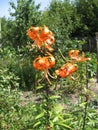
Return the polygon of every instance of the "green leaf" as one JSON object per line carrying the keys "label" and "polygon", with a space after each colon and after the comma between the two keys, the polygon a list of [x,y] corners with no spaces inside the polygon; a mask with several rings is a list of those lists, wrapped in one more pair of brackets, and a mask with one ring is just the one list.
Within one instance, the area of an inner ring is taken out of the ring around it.
{"label": "green leaf", "polygon": [[37,121],[39,122],[35,123],[33,127],[35,128],[36,127],[41,124],[41,121]]}
{"label": "green leaf", "polygon": [[63,110],[63,106],[59,104],[55,104],[57,105],[54,105],[54,112],[57,114],[62,113]]}
{"label": "green leaf", "polygon": [[54,122],[55,122],[59,120],[58,116],[54,118],[53,121]]}
{"label": "green leaf", "polygon": [[62,98],[61,97],[57,95],[56,96],[52,96],[49,98],[53,100],[54,99]]}
{"label": "green leaf", "polygon": [[36,90],[42,89],[43,87],[44,86],[41,85],[37,86]]}
{"label": "green leaf", "polygon": [[56,124],[59,125],[71,130],[72,130],[72,128],[64,123],[63,122],[60,122]]}
{"label": "green leaf", "polygon": [[38,116],[37,115],[35,119],[38,119],[44,116],[44,113],[40,113]]}

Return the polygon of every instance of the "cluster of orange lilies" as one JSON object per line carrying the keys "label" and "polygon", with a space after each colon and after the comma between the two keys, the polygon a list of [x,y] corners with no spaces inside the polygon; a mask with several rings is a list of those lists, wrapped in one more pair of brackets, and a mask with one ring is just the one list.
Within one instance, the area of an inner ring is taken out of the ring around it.
{"label": "cluster of orange lilies", "polygon": [[[27,31],[28,36],[34,41],[34,45],[40,49],[44,50],[47,49],[46,54],[45,52],[43,57],[39,56],[34,60],[33,65],[35,69],[40,70],[47,70],[51,68],[51,67],[55,65],[55,59],[51,53],[49,53],[52,52],[54,49],[50,46],[55,43],[53,42],[55,41],[54,38],[53,33],[48,29],[49,28],[45,26],[43,27],[30,27]],[[49,51],[50,51],[51,52],[47,52]]]}
{"label": "cluster of orange lilies", "polygon": [[83,51],[81,56],[79,56],[79,52],[81,51],[77,50],[70,50],[68,53],[69,57],[72,59],[70,63],[68,63],[64,64],[61,68],[55,71],[57,75],[58,75],[63,78],[64,78],[69,75],[70,75],[77,70],[78,70],[78,64],[77,66],[76,62],[80,62],[87,61],[91,60],[91,58],[86,58],[84,54],[84,53]]}
{"label": "cluster of orange lilies", "polygon": [[[33,62],[33,66],[36,70],[40,70],[44,71],[45,76],[49,82],[50,82],[48,78],[48,74],[49,72],[47,71],[55,65],[55,60],[54,56],[49,52],[53,52],[51,51],[55,50],[51,47],[52,43],[53,45],[55,41],[53,34],[49,29],[49,28],[45,26],[43,27],[30,27],[27,31],[28,36],[34,41],[34,45],[40,49],[44,50],[48,50],[43,52],[47,52],[42,54],[44,54],[43,58],[42,56],[38,56]],[[70,75],[76,71],[77,69],[78,71],[78,64],[77,66],[76,62],[81,62],[90,60],[90,58],[86,58],[84,54],[84,53],[83,51],[81,57],[79,54],[80,51],[78,50],[70,50],[68,53],[69,57],[71,58],[71,62],[65,63],[62,67],[55,71],[56,75],[60,76],[60,77],[64,78]]]}

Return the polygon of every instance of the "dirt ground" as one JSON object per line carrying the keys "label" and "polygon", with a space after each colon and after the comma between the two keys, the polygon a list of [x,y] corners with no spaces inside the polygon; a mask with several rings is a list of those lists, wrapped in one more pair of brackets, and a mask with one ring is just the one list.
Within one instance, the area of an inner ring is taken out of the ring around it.
{"label": "dirt ground", "polygon": [[[89,89],[91,92],[90,97],[92,98],[90,100],[95,103],[95,104],[98,109],[98,84],[96,79],[90,79],[88,84],[89,88]],[[36,96],[36,94],[35,94],[31,91],[25,91],[27,92],[22,92],[22,103],[21,103],[23,106],[30,102],[40,102],[41,101],[41,97],[40,96]],[[71,103],[75,104],[76,103],[78,102],[78,94],[76,93],[72,94],[70,94],[70,99]]]}

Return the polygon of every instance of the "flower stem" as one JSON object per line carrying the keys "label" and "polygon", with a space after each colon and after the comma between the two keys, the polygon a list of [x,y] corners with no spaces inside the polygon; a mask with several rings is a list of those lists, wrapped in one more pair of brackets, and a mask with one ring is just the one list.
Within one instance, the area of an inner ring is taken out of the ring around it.
{"label": "flower stem", "polygon": [[50,130],[50,116],[49,111],[50,107],[49,103],[50,105],[49,101],[50,103],[49,98],[49,85],[46,85],[46,130]]}
{"label": "flower stem", "polygon": [[[90,95],[86,94],[85,97],[86,98],[85,101],[84,116],[83,117],[83,125],[82,130],[85,130],[86,122],[87,113],[88,103],[88,96]],[[88,89],[88,66],[86,61],[86,89]]]}

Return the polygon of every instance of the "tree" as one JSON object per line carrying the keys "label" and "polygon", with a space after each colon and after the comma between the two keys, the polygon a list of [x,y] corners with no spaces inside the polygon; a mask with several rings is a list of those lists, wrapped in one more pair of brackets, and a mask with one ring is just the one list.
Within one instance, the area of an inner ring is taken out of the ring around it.
{"label": "tree", "polygon": [[[54,32],[56,40],[57,49],[60,48],[65,51],[63,52],[65,53],[67,49],[71,47],[71,43],[69,38],[71,35],[71,34],[74,30],[75,27],[76,29],[78,25],[79,27],[79,19],[76,14],[76,10],[73,4],[71,4],[69,0],[63,0],[65,1],[57,0],[52,0],[52,3],[51,1],[50,5],[46,11],[44,11],[43,16],[42,24],[44,23]],[[70,45],[69,43],[70,41]]]}
{"label": "tree", "polygon": [[93,36],[96,34],[94,33],[98,31],[98,19],[97,21],[98,17],[98,0],[77,0],[73,3],[75,4],[75,9],[76,7],[77,12],[76,12],[78,17],[81,19],[81,23],[79,27],[74,31],[73,35],[84,36],[90,36],[88,35]]}
{"label": "tree", "polygon": [[[7,39],[8,41],[9,42],[15,47],[17,48],[17,46],[21,46],[20,47],[27,44],[28,39],[27,36],[26,32],[28,28],[32,25],[34,26],[38,25],[40,21],[41,11],[39,11],[40,5],[41,4],[39,4],[35,6],[35,5],[34,1],[30,0],[17,0],[17,5],[16,5],[12,2],[10,2],[10,4],[11,8],[15,11],[11,12],[10,10],[10,14],[12,19],[8,20],[6,26],[5,34],[4,39]],[[7,29],[7,33],[6,31]]]}
{"label": "tree", "polygon": [[12,19],[7,19],[4,17],[2,17],[1,20],[1,33],[2,39],[1,40],[2,46],[9,45],[12,43],[13,39],[12,34],[13,36],[12,30],[13,26],[12,26],[14,21],[10,20]]}

